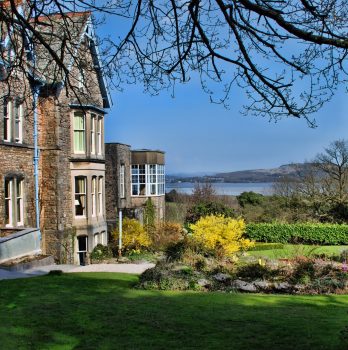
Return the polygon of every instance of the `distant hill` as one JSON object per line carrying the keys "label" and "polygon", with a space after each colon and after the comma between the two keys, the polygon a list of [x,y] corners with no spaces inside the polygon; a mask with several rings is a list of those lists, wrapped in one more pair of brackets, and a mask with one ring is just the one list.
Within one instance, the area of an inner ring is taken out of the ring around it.
{"label": "distant hill", "polygon": [[288,177],[292,177],[301,172],[306,172],[310,164],[295,163],[297,164],[289,164],[283,165],[277,168],[265,169],[259,169],[239,171],[219,173],[213,175],[203,176],[188,176],[190,177],[170,176],[168,177],[169,182],[217,182],[240,183],[251,183],[274,182],[285,176]]}

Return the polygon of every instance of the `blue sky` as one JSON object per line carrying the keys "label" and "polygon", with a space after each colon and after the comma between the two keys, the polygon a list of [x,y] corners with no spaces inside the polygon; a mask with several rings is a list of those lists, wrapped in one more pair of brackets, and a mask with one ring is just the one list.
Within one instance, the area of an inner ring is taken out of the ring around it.
{"label": "blue sky", "polygon": [[121,142],[129,144],[134,148],[162,149],[166,152],[167,173],[180,173],[232,171],[247,169],[275,167],[287,163],[304,161],[312,158],[332,141],[341,138],[348,138],[348,97],[343,91],[339,91],[332,100],[319,112],[315,115],[318,127],[314,129],[308,127],[306,121],[292,118],[285,118],[276,123],[260,117],[250,116],[241,116],[240,111],[244,98],[243,91],[238,88],[235,89],[235,97],[231,96],[231,106],[229,110],[220,105],[211,104],[207,95],[201,91],[199,85],[189,84],[177,86],[175,98],[172,98],[169,92],[163,90],[160,95],[155,97],[144,94],[141,86],[129,85],[124,87],[124,93],[111,92],[114,105],[106,119],[106,142]]}
{"label": "blue sky", "polygon": [[[169,91],[162,91],[159,96],[154,97],[144,93],[142,85],[123,85],[124,92],[111,91],[114,105],[106,119],[105,134],[107,142],[120,142],[132,145],[133,148],[142,148],[159,149],[166,152],[166,163],[167,173],[184,173],[232,171],[248,169],[276,167],[288,163],[310,160],[332,141],[342,138],[348,138],[348,99],[342,87],[331,101],[327,104],[314,116],[318,125],[316,129],[309,128],[306,121],[293,118],[285,118],[275,123],[265,118],[252,116],[242,116],[240,112],[246,100],[243,90],[235,85],[230,101],[230,109],[209,102],[209,97],[201,89],[199,84],[193,80],[185,85],[177,85],[174,99]],[[116,21],[111,21],[99,34],[104,35],[103,30],[114,33],[123,29]]]}

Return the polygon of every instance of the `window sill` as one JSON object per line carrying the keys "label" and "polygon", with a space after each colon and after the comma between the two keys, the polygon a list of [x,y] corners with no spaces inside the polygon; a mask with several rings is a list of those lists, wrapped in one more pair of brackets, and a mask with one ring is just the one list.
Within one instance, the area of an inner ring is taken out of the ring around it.
{"label": "window sill", "polygon": [[152,197],[156,197],[165,196],[165,194],[157,194],[155,195],[131,195],[131,197],[136,198],[141,198]]}

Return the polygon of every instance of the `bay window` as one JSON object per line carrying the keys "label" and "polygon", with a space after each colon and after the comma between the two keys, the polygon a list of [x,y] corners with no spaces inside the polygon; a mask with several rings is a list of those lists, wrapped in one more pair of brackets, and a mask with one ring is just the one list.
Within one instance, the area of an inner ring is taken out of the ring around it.
{"label": "bay window", "polygon": [[74,152],[77,153],[85,153],[85,116],[84,114],[79,112],[75,112],[74,116],[74,120],[73,124],[74,128]]}
{"label": "bay window", "polygon": [[72,150],[74,154],[83,154],[87,156],[98,157],[103,155],[104,148],[103,131],[103,116],[93,113],[89,112],[85,113],[82,111],[75,111],[73,114],[72,124],[73,130],[73,135]]}
{"label": "bay window", "polygon": [[75,177],[75,216],[86,216],[86,177],[82,176],[79,176]]}
{"label": "bay window", "polygon": [[132,185],[132,196],[147,196],[164,195],[165,191],[165,178],[164,165],[154,164],[146,164],[144,165],[132,165],[132,173],[131,177]]}

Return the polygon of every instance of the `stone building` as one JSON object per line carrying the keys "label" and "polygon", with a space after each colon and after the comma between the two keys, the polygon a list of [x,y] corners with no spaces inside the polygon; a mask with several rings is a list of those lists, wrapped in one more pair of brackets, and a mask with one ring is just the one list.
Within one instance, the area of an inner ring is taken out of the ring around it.
{"label": "stone building", "polygon": [[[0,237],[29,228],[38,228],[41,234],[41,252],[48,254],[53,254],[62,261],[84,264],[87,253],[98,243],[107,243],[107,230],[105,206],[105,167],[104,122],[106,111],[111,104],[106,84],[103,77],[90,13],[86,12],[65,14],[64,18],[58,14],[40,18],[40,23],[48,22],[48,25],[42,27],[43,34],[52,39],[49,45],[57,51],[61,50],[60,34],[66,32],[71,41],[63,48],[67,53],[64,57],[64,64],[70,69],[69,82],[63,70],[46,57],[50,57],[40,44],[31,44],[35,60],[28,58],[28,72],[20,72],[13,78],[0,82],[1,99],[0,118]],[[2,48],[9,50],[8,44],[12,40],[6,40],[6,35],[2,35]],[[9,62],[0,62],[0,66],[6,70]]]}
{"label": "stone building", "polygon": [[106,171],[106,216],[109,227],[114,227],[118,219],[121,210],[124,216],[136,218],[142,222],[144,217],[144,209],[146,201],[150,198],[155,208],[155,216],[158,221],[164,219],[165,211],[165,157],[163,151],[142,149],[133,151],[129,145],[117,143],[105,143]]}

